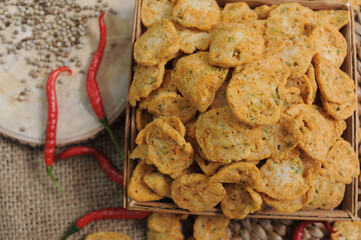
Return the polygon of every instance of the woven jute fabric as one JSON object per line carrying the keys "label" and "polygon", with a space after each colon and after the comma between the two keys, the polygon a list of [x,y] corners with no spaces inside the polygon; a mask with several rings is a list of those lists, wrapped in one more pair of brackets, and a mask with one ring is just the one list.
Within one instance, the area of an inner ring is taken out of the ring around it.
{"label": "woven jute fabric", "polygon": [[[1,136],[0,141],[0,240],[19,239],[23,240],[28,239],[52,239],[56,240],[60,239],[70,226],[80,217],[95,210],[111,207],[122,207],[123,188],[110,180],[102,170],[93,156],[82,156],[74,157],[54,163],[53,172],[55,177],[63,188],[64,193],[57,189],[46,174],[44,160],[43,147],[31,147]],[[104,220],[93,222],[82,230],[68,239],[73,240],[84,239],[87,234],[99,231],[112,231],[126,233],[133,239],[146,239],[146,222],[142,220]],[[122,169],[123,162],[107,133],[102,133],[94,139],[77,145],[84,145],[96,147],[104,153],[116,164],[118,168]],[[124,140],[124,132],[125,114],[118,118],[111,126],[122,147]],[[56,148],[56,153],[63,151],[71,146]]]}

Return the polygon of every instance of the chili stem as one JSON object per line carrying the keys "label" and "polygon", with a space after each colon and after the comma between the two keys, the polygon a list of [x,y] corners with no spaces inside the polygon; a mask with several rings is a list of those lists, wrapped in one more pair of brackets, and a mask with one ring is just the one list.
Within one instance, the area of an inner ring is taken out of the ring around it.
{"label": "chili stem", "polygon": [[62,240],[64,240],[68,238],[70,236],[76,233],[80,230],[78,226],[75,224],[73,224],[70,228],[65,234],[62,238]]}
{"label": "chili stem", "polygon": [[53,166],[47,166],[46,168],[48,176],[49,176],[53,183],[57,186],[59,190],[63,191],[62,187],[60,185],[55,179],[53,175],[52,170]]}
{"label": "chili stem", "polygon": [[118,151],[121,157],[124,158],[124,154],[119,145],[108,123],[107,118],[103,118],[99,120],[105,128],[106,130],[110,136]]}

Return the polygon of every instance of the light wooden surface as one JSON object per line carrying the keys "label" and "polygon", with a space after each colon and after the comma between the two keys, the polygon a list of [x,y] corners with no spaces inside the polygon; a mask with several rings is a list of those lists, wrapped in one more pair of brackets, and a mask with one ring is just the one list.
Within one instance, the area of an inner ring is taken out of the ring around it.
{"label": "light wooden surface", "polygon": [[[35,50],[27,51],[23,49],[16,56],[12,55],[4,57],[5,64],[0,66],[0,133],[15,139],[22,143],[33,145],[39,145],[44,143],[47,117],[47,102],[45,88],[47,77],[46,73],[41,73],[35,80],[28,75],[29,71],[34,68],[25,63],[25,57],[29,56],[33,57],[36,52]],[[94,18],[87,22],[89,34],[81,39],[85,46],[81,50],[73,49],[69,57],[77,56],[81,59],[82,68],[72,67],[74,75],[70,76],[66,73],[62,73],[59,78],[63,82],[57,85],[57,94],[59,111],[57,141],[58,146],[81,141],[94,137],[102,128],[95,115],[88,99],[85,84],[86,74],[81,74],[79,70],[87,71],[93,52],[96,50],[99,38],[98,19]],[[132,23],[134,7],[134,1],[122,0],[108,0],[109,6],[118,11],[117,15],[106,13],[105,18],[108,30],[107,39],[107,45],[99,71],[97,79],[102,96],[106,114],[109,120],[113,121],[124,110],[127,96],[131,43]],[[26,87],[29,91],[24,101],[18,101],[17,97]],[[77,0],[81,4],[89,5],[97,3],[96,1]],[[23,37],[30,32],[20,32],[19,37]],[[11,33],[14,29],[12,25],[6,32]],[[44,87],[40,90],[36,85],[41,83]],[[1,43],[0,50],[4,51],[5,46]],[[20,81],[26,78],[26,84]]]}

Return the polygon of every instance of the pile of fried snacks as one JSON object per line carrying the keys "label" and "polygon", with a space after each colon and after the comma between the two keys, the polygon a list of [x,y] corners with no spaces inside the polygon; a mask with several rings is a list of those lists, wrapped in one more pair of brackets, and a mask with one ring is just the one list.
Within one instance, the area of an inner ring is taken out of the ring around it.
{"label": "pile of fried snacks", "polygon": [[138,161],[127,188],[129,197],[138,201],[157,201],[165,198],[171,200],[180,208],[195,212],[207,211],[219,206],[227,218],[239,219],[270,206],[281,212],[303,210],[336,208],[343,200],[346,185],[359,175],[360,169],[357,155],[350,143],[341,137],[346,127],[346,121],[354,112],[357,106],[354,81],[340,68],[347,54],[347,41],[339,30],[349,22],[350,16],[347,10],[326,10],[314,11],[297,3],[288,3],[270,6],[264,5],[252,9],[245,3],[228,3],[221,9],[215,0],[185,0],[171,1],[142,0],[141,21],[147,29],[134,43],[134,59],[137,63],[128,96],[131,106],[136,107],[137,145],[129,158]]}

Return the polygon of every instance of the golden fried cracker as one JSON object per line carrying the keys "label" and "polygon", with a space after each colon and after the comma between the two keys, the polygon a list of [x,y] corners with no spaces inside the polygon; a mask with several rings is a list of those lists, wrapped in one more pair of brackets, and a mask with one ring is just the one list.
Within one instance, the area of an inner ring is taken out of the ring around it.
{"label": "golden fried cracker", "polygon": [[192,29],[186,28],[178,24],[175,24],[180,40],[180,50],[185,53],[190,54],[194,52],[198,49],[204,51],[208,49],[210,44],[210,35],[208,32],[197,30],[199,29]]}
{"label": "golden fried cracker", "polygon": [[276,28],[275,27],[273,23],[276,20],[271,20],[267,19],[265,23],[265,29],[263,37],[264,37],[265,43],[265,48],[264,52],[265,56],[271,56],[283,50],[286,45],[286,40],[289,38],[280,29]]}
{"label": "golden fried cracker", "polygon": [[160,213],[154,212],[148,217],[147,221],[147,225],[148,229],[160,233],[172,231],[172,230],[180,228],[181,223],[180,222],[181,215],[168,213]]}
{"label": "golden fried cracker", "polygon": [[217,205],[225,196],[225,190],[221,183],[210,183],[209,179],[206,175],[194,173],[180,177],[173,181],[171,188],[171,195],[174,202],[181,208],[186,209],[190,211],[206,211],[211,209]]}
{"label": "golden fried cracker", "polygon": [[343,183],[347,184],[351,183],[353,178],[357,177],[360,173],[360,166],[359,162],[358,157],[350,143],[341,138],[339,138],[333,145],[330,149],[328,153],[326,158],[326,162],[323,164],[325,169],[329,171],[334,174],[336,180]]}
{"label": "golden fried cracker", "polygon": [[154,172],[152,173],[148,173],[144,175],[143,180],[147,186],[160,196],[170,198],[171,194],[171,188],[172,178],[159,172]]}
{"label": "golden fried cracker", "polygon": [[250,25],[246,24],[236,23],[229,23],[227,24],[221,24],[217,26],[212,30],[211,35],[211,42],[209,50],[209,61],[212,65],[216,65],[222,67],[234,67],[241,64],[251,62],[260,58],[263,52],[264,48],[264,40],[261,33],[255,28]]}
{"label": "golden fried cracker", "polygon": [[186,122],[194,117],[197,111],[190,102],[189,100],[174,92],[163,92],[153,99],[151,103],[148,108],[148,110],[150,113],[162,116],[177,116],[182,122]]}
{"label": "golden fried cracker", "polygon": [[266,163],[260,168],[261,176],[262,181],[256,186],[256,190],[264,193],[273,198],[281,200],[292,200],[297,198],[306,193],[309,187],[305,182],[305,180],[303,177],[303,167],[301,159],[299,157],[299,152],[295,151],[291,151],[287,152],[283,152],[278,158],[271,158],[267,159]]}
{"label": "golden fried cracker", "polygon": [[222,20],[223,23],[228,23],[235,22],[239,23],[252,21],[257,20],[257,15],[254,11],[250,9],[247,3],[241,2],[238,2],[234,3],[226,3],[226,4],[221,12]]}
{"label": "golden fried cracker", "polygon": [[269,15],[270,12],[278,6],[276,5],[270,5],[272,6],[266,5],[265,4],[260,6],[259,6],[254,9],[254,11],[257,15],[259,20],[260,19],[267,19]]}
{"label": "golden fried cracker", "polygon": [[209,161],[221,163],[228,163],[231,161],[239,161],[249,156],[250,152],[250,143],[248,137],[253,128],[239,121],[232,113],[229,107],[213,109],[201,115],[200,116],[197,121],[196,132],[196,139],[204,154]]}
{"label": "golden fried cracker", "polygon": [[161,93],[164,92],[177,92],[177,88],[174,83],[171,79],[172,69],[166,69],[164,73],[163,81],[159,88],[149,94],[148,97],[147,97],[139,102],[139,108],[143,110],[149,109],[148,108],[152,100]]}
{"label": "golden fried cracker", "polygon": [[314,159],[313,159],[306,154],[302,152],[301,151],[300,157],[302,161],[303,165],[304,173],[309,170],[316,170],[321,168],[322,164],[321,162]]}
{"label": "golden fried cracker", "polygon": [[339,205],[340,205],[344,197],[345,191],[345,184],[340,182],[338,182],[336,181],[331,191],[329,196],[325,198],[320,209],[331,209],[335,208]]}
{"label": "golden fried cracker", "polygon": [[283,64],[278,58],[271,57],[250,65],[241,72],[233,76],[227,88],[227,99],[234,115],[243,122],[254,125],[271,125],[277,122],[280,116],[282,104],[282,97],[285,81],[290,73],[289,68]]}
{"label": "golden fried cracker", "polygon": [[348,102],[355,101],[356,97],[354,89],[355,89],[355,84],[353,80],[344,72],[333,65],[326,59],[317,53],[313,60],[315,65],[316,79],[322,95],[325,99],[331,102],[340,104]]}
{"label": "golden fried cracker", "polygon": [[306,32],[307,28],[310,28],[314,26],[316,21],[316,15],[310,8],[302,6],[298,3],[285,3],[279,5],[275,8],[269,13],[269,19],[274,23],[273,27],[281,31],[290,38],[295,37]]}
{"label": "golden fried cracker", "polygon": [[328,24],[320,24],[315,27],[312,31],[309,37],[317,53],[331,63],[331,66],[335,66],[337,69],[341,66],[347,54],[347,42],[343,35],[335,28]]}
{"label": "golden fried cracker", "polygon": [[333,144],[336,140],[336,136],[340,133],[339,137],[342,133],[341,128],[337,131],[336,125],[337,123],[332,120],[325,117],[321,112],[320,108],[304,104],[300,104],[292,107],[285,112],[292,117],[301,121],[301,125],[300,130],[302,134],[299,144],[300,148],[308,155],[314,159],[321,162],[325,162],[327,153],[329,149]]}
{"label": "golden fried cracker", "polygon": [[154,164],[161,173],[170,175],[177,174],[181,172],[185,169],[189,167],[193,162],[193,149],[190,144],[185,142],[184,137],[180,135],[180,133],[174,129],[168,124],[161,120],[154,122],[152,128],[148,132],[146,136],[146,141],[148,145],[148,160]]}
{"label": "golden fried cracker", "polygon": [[151,27],[136,40],[134,44],[134,58],[137,63],[146,66],[153,66],[176,54],[179,50],[180,41],[177,32],[173,23],[168,20],[164,18],[153,23]]}
{"label": "golden fried cracker", "polygon": [[253,188],[260,183],[260,172],[258,168],[253,164],[245,162],[240,162],[236,163],[232,163],[228,165],[227,165],[222,168],[210,178],[210,182],[231,183],[244,184],[249,187]]}
{"label": "golden fried cracker", "polygon": [[194,159],[203,172],[208,176],[211,176],[218,171],[219,168],[221,168],[222,164],[208,161],[208,160],[201,156],[201,154],[195,152]]}
{"label": "golden fried cracker", "polygon": [[227,227],[230,220],[229,219],[222,216],[198,216],[195,221],[194,224],[193,229],[193,235],[196,240],[225,240],[225,238],[221,238],[226,232]]}
{"label": "golden fried cracker", "polygon": [[361,237],[361,221],[348,222],[346,221],[336,221],[333,226],[333,229],[338,232],[332,233],[330,237],[331,240],[359,240]]}
{"label": "golden fried cracker", "polygon": [[162,120],[169,124],[172,128],[178,131],[183,138],[185,135],[186,130],[184,125],[180,119],[178,117],[174,116],[167,116],[169,117],[164,116],[161,116],[156,118],[156,119]]}
{"label": "golden fried cracker", "polygon": [[324,202],[330,195],[335,183],[335,179],[333,175],[324,169],[317,169],[312,171],[311,170],[313,180],[314,182],[314,191],[312,200],[301,209],[306,210],[310,210],[315,209],[321,207]]}
{"label": "golden fried cracker", "polygon": [[350,14],[348,10],[335,10],[331,9],[333,10],[322,10],[315,12],[317,17],[317,21],[322,24],[323,23],[328,23],[335,27],[335,28],[339,30],[349,22],[350,18]]}
{"label": "golden fried cracker", "polygon": [[163,18],[165,18],[171,21],[172,21],[172,11],[174,6],[176,2],[176,0],[144,0],[143,2],[142,0],[141,13],[141,18],[142,22],[146,27],[150,27],[153,23]]}
{"label": "golden fried cracker", "polygon": [[314,51],[312,47],[310,39],[304,35],[299,35],[291,39],[285,39],[285,47],[280,51],[274,54],[282,60],[282,62],[291,68],[291,73],[290,77],[294,78],[299,77],[305,74],[311,62],[312,58],[314,54]]}
{"label": "golden fried cracker", "polygon": [[151,173],[155,170],[153,165],[146,165],[145,161],[140,161],[134,170],[128,186],[128,196],[133,199],[139,201],[156,201],[162,199],[162,197],[157,194],[150,189],[144,182],[143,178],[145,174],[150,173]]}
{"label": "golden fried cracker", "polygon": [[210,65],[208,61],[209,56],[208,52],[200,52],[181,58],[177,63],[172,75],[172,80],[176,83],[177,87],[185,99],[189,100],[191,103],[198,111],[203,112],[211,105],[215,97],[216,92],[220,87],[226,78],[227,77],[228,69]]}
{"label": "golden fried cracker", "polygon": [[177,0],[176,6],[174,8],[172,14],[173,20],[177,22],[183,26],[189,28],[197,28],[200,30],[207,31],[211,30],[214,26],[218,24],[221,16],[220,9],[216,1],[214,0]]}
{"label": "golden fried cracker", "polygon": [[238,184],[225,184],[226,194],[224,198],[221,203],[221,208],[224,215],[229,218],[234,219],[242,219],[246,217],[250,213],[256,212],[261,209],[262,203],[262,199],[260,194],[248,187],[243,186]]}
{"label": "golden fried cracker", "polygon": [[139,159],[146,161],[147,160],[148,152],[148,145],[146,144],[140,144],[138,145],[137,145],[130,155],[129,158],[134,160]]}
{"label": "golden fried cracker", "polygon": [[228,102],[226,97],[226,93],[229,82],[230,81],[226,79],[217,91],[215,95],[215,97],[211,105],[210,104],[210,109],[212,109],[226,107],[228,106]]}
{"label": "golden fried cracker", "polygon": [[134,107],[136,106],[136,102],[144,98],[148,97],[151,92],[155,90],[161,85],[163,79],[164,71],[165,73],[164,65],[159,64],[154,66],[149,67],[137,65],[131,85],[129,90],[128,97],[129,103]]}
{"label": "golden fried cracker", "polygon": [[322,94],[321,97],[322,103],[325,109],[328,113],[329,115],[338,120],[345,120],[352,116],[357,107],[358,101],[357,103],[356,95],[355,93],[353,100],[352,98],[349,102],[339,103],[337,103],[331,102],[325,99],[325,98]]}
{"label": "golden fried cracker", "polygon": [[92,233],[86,236],[85,240],[130,240],[131,238],[127,235],[122,233],[112,232],[95,232],[97,233]]}

